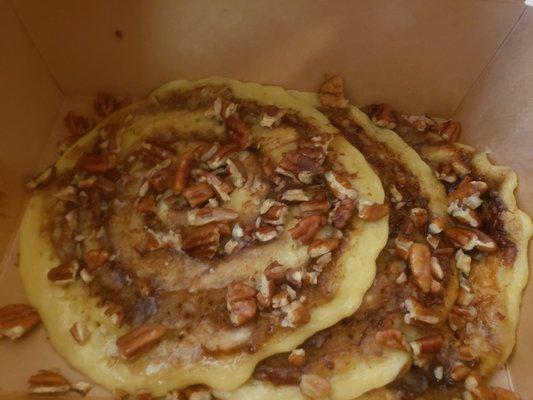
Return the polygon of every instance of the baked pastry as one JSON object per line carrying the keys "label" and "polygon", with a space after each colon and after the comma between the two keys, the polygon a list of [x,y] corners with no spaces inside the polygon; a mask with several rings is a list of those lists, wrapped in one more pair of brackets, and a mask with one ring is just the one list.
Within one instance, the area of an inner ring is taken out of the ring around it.
{"label": "baked pastry", "polygon": [[[274,354],[290,351],[309,337],[349,316],[357,309],[375,274],[375,260],[387,239],[387,211],[381,182],[362,155],[337,131],[319,111],[280,88],[211,77],[197,82],[177,81],[164,85],[148,97],[113,113],[68,149],[56,164],[39,177],[22,224],[19,268],[29,301],[38,310],[54,348],[76,368],[109,389],[147,390],[156,395],[198,383],[217,389],[232,390],[247,380],[258,362]],[[376,214],[361,215],[361,210],[380,211]]]}

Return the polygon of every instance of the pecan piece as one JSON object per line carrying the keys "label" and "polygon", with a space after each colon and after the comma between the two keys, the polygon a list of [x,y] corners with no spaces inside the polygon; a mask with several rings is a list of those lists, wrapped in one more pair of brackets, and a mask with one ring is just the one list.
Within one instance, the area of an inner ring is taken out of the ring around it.
{"label": "pecan piece", "polygon": [[414,321],[418,321],[433,325],[439,323],[439,318],[434,314],[429,309],[424,306],[418,301],[412,297],[410,297],[404,301],[404,305],[407,311],[407,314],[405,314],[404,319],[407,324],[411,324],[413,320]]}
{"label": "pecan piece", "polygon": [[455,227],[453,228],[449,228],[444,231],[445,235],[453,241],[455,245],[465,250],[471,250],[475,248],[480,251],[483,252],[491,253],[497,250],[496,242],[486,234],[481,231],[471,228]]}
{"label": "pecan piece", "polygon": [[81,158],[78,164],[88,172],[97,174],[101,173],[105,173],[115,168],[115,163],[114,159],[105,155],[98,154],[92,153],[94,154],[87,154],[81,157]]}
{"label": "pecan piece", "polygon": [[252,144],[252,130],[250,125],[244,121],[238,118],[237,115],[234,114],[225,119],[225,124],[226,130],[229,140],[238,144],[241,149],[244,149],[248,147]]}
{"label": "pecan piece", "polygon": [[438,132],[441,137],[451,142],[456,142],[459,138],[461,131],[461,126],[459,122],[449,120],[438,125]]}
{"label": "pecan piece", "polygon": [[302,302],[298,300],[296,300],[287,305],[282,307],[282,311],[285,313],[285,317],[282,319],[281,324],[282,327],[287,327],[294,328],[301,325],[305,324],[310,321],[310,316],[309,312]]}
{"label": "pecan piece", "polygon": [[172,188],[173,192],[177,195],[181,194],[186,187],[190,174],[191,165],[193,158],[194,153],[191,151],[185,151],[180,157],[178,161],[176,166]]}
{"label": "pecan piece", "polygon": [[82,345],[86,344],[89,339],[91,335],[91,333],[88,329],[85,323],[78,321],[73,324],[69,330],[71,334],[78,344]]}
{"label": "pecan piece", "polygon": [[385,204],[379,204],[364,200],[359,200],[358,205],[358,217],[366,221],[375,221],[380,219],[384,217],[389,214],[389,207]]}
{"label": "pecan piece", "polygon": [[488,186],[485,182],[481,181],[475,181],[469,176],[465,177],[453,191],[448,194],[448,202],[451,203],[458,201],[460,201],[471,209],[475,209],[481,205],[482,201],[480,197],[487,192]]}
{"label": "pecan piece", "polygon": [[345,108],[348,104],[348,100],[344,96],[344,85],[343,78],[338,75],[328,77],[321,87],[319,95],[321,105],[325,107],[340,108]]}
{"label": "pecan piece", "polygon": [[403,260],[407,260],[409,256],[411,246],[413,245],[413,241],[407,238],[402,236],[398,236],[398,237],[394,239],[395,250],[394,251],[395,256]]}
{"label": "pecan piece", "polygon": [[399,350],[408,350],[409,348],[408,344],[402,332],[397,329],[387,329],[378,331],[375,335],[375,339],[378,344],[384,345],[391,348]]}
{"label": "pecan piece", "polygon": [[314,240],[309,246],[308,250],[310,258],[316,258],[333,251],[339,246],[340,242],[339,238],[329,238],[327,239],[322,239]]}
{"label": "pecan piece", "polygon": [[83,256],[83,260],[85,264],[85,268],[86,268],[88,272],[93,272],[104,265],[108,261],[109,257],[109,253],[105,250],[101,249],[92,249],[94,250],[89,250],[85,252]]}
{"label": "pecan piece", "polygon": [[56,166],[50,166],[43,171],[32,178],[26,185],[27,188],[31,190],[38,188],[44,187],[51,183],[55,179],[56,173]]}
{"label": "pecan piece", "polygon": [[328,380],[318,375],[312,374],[303,374],[301,378],[299,386],[302,393],[312,399],[319,399],[328,397],[331,393],[332,388]]}
{"label": "pecan piece", "polygon": [[65,393],[69,391],[71,387],[69,381],[57,372],[48,370],[39,370],[38,374],[31,375],[28,381],[30,393],[37,394],[56,394]]}
{"label": "pecan piece", "polygon": [[83,396],[87,396],[85,395],[92,389],[92,385],[87,382],[81,381],[76,382],[71,384],[71,388],[72,390],[77,392]]}
{"label": "pecan piece", "polygon": [[200,226],[208,224],[214,222],[225,222],[232,221],[238,218],[238,213],[230,209],[224,208],[220,208],[202,207],[204,208],[189,210],[187,214],[188,223],[192,226]]}
{"label": "pecan piece", "polygon": [[222,234],[229,234],[231,231],[228,225],[224,223],[212,223],[194,229],[184,237],[183,245],[183,249],[188,252],[191,256],[206,259],[211,259],[215,254],[220,243],[220,238]]}
{"label": "pecan piece", "polygon": [[276,281],[281,281],[285,279],[286,270],[285,269],[283,265],[276,261],[274,261],[268,265],[265,269],[264,273],[267,278]]}
{"label": "pecan piece", "polygon": [[71,260],[70,262],[62,264],[52,269],[48,272],[47,277],[50,281],[56,284],[61,286],[65,286],[75,282],[79,268],[79,264],[77,260]]}
{"label": "pecan piece", "polygon": [[322,216],[314,214],[303,218],[299,220],[297,224],[289,230],[289,232],[294,240],[296,240],[303,244],[309,243],[313,238],[319,229],[322,224]]}
{"label": "pecan piece", "polygon": [[385,103],[381,104],[373,105],[370,115],[373,122],[378,126],[384,128],[390,129],[394,129],[397,125],[397,121],[398,119],[396,113],[393,109],[390,104]]}
{"label": "pecan piece", "polygon": [[306,216],[314,214],[319,214],[326,213],[330,208],[330,203],[325,199],[314,199],[299,204],[299,208],[300,212],[301,212],[302,216]]}
{"label": "pecan piece", "polygon": [[409,253],[409,265],[417,285],[422,291],[426,293],[430,291],[432,279],[431,264],[431,253],[429,248],[426,244],[414,243],[410,246]]}
{"label": "pecan piece", "polygon": [[417,207],[410,209],[410,218],[413,222],[416,228],[423,228],[427,224],[428,218],[427,210],[423,208]]}
{"label": "pecan piece", "polygon": [[18,339],[27,333],[37,325],[40,320],[40,317],[34,308],[25,304],[11,304],[0,308],[0,339],[4,336],[12,340]]}
{"label": "pecan piece", "polygon": [[120,356],[125,359],[130,359],[139,355],[149,350],[153,347],[158,344],[165,334],[168,328],[161,324],[144,324],[121,336],[117,339],[116,343],[118,350]]}
{"label": "pecan piece", "polygon": [[274,293],[275,285],[274,281],[272,279],[268,279],[264,273],[261,277],[259,288],[258,292],[256,296],[258,304],[262,309],[270,307],[272,303],[272,298]]}
{"label": "pecan piece", "polygon": [[214,193],[209,184],[205,182],[201,182],[197,184],[189,187],[188,187],[183,191],[183,195],[188,202],[191,207],[195,207],[205,202],[214,197]]}
{"label": "pecan piece", "polygon": [[255,289],[242,282],[233,282],[227,287],[226,304],[227,308],[230,313],[230,319],[233,325],[240,326],[255,316],[257,312],[257,305],[254,298],[256,294]]}
{"label": "pecan piece", "polygon": [[219,146],[217,150],[212,157],[207,160],[206,163],[211,170],[214,170],[223,166],[226,162],[228,158],[238,151],[240,147],[237,143],[229,143]]}
{"label": "pecan piece", "polygon": [[480,227],[482,222],[480,217],[475,211],[468,207],[464,204],[455,201],[449,205],[448,209],[448,213],[458,221],[463,224],[465,224],[475,228]]}
{"label": "pecan piece", "polygon": [[228,169],[229,176],[232,182],[235,187],[240,188],[246,184],[248,177],[247,171],[241,161],[238,158],[234,157],[232,158],[227,158],[226,162]]}
{"label": "pecan piece", "polygon": [[266,242],[275,239],[278,235],[278,231],[272,226],[264,226],[259,228],[255,231],[255,235],[257,239],[261,242]]}
{"label": "pecan piece", "polygon": [[435,175],[438,179],[448,183],[453,183],[457,180],[457,176],[452,167],[450,164],[442,164],[437,167],[435,171]]}
{"label": "pecan piece", "polygon": [[347,198],[336,202],[333,209],[329,215],[329,219],[335,228],[342,229],[346,227],[351,219],[355,209],[356,205],[354,200]]}
{"label": "pecan piece", "polygon": [[346,199],[351,199],[353,200],[357,198],[357,192],[352,186],[346,175],[337,171],[332,170],[325,173],[324,177],[328,186],[332,192],[335,197],[341,200]]}
{"label": "pecan piece", "polygon": [[137,204],[137,205],[136,209],[141,213],[151,213],[155,212],[156,208],[156,202],[153,196],[145,196],[141,198],[140,198]]}
{"label": "pecan piece", "polygon": [[78,137],[82,136],[93,129],[96,124],[95,120],[93,118],[85,117],[78,115],[71,110],[65,117],[64,121],[67,129],[73,137]]}
{"label": "pecan piece", "polygon": [[[262,207],[271,199],[267,199],[263,204],[260,212],[262,215],[262,221],[268,224],[273,225],[284,225],[288,211],[288,207],[284,204],[273,201],[270,206]],[[267,208],[265,212],[264,208]]]}
{"label": "pecan piece", "polygon": [[301,189],[288,189],[282,194],[281,199],[281,200],[289,202],[304,202],[309,200],[309,198],[307,194]]}
{"label": "pecan piece", "polygon": [[444,217],[440,216],[433,216],[428,226],[428,232],[432,234],[437,234],[443,231],[445,227],[446,223],[446,221]]}
{"label": "pecan piece", "polygon": [[305,365],[306,363],[306,354],[304,349],[295,349],[289,354],[288,359],[288,363],[291,365],[301,367]]}
{"label": "pecan piece", "polygon": [[442,348],[444,343],[444,338],[440,335],[429,336],[423,337],[409,343],[414,355],[416,356],[422,354],[434,354],[439,353]]}
{"label": "pecan piece", "polygon": [[104,313],[106,316],[110,317],[111,321],[116,327],[120,328],[124,322],[125,314],[123,307],[119,305],[111,303],[108,303],[105,308]]}

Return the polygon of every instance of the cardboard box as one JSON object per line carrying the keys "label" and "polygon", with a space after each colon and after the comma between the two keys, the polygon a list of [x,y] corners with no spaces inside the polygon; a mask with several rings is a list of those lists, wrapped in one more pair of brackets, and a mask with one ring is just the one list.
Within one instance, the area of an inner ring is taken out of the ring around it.
{"label": "cardboard box", "polygon": [[[464,126],[463,140],[482,149],[492,149],[496,162],[511,166],[518,172],[520,185],[518,196],[522,209],[533,214],[533,78],[533,9],[520,1],[488,0],[404,0],[318,1],[246,0],[188,2],[182,1],[103,0],[81,1],[59,0],[0,0],[0,228],[0,305],[24,300],[17,269],[17,230],[28,195],[23,185],[33,173],[53,159],[58,136],[64,134],[63,117],[71,108],[81,112],[91,110],[90,96],[102,91],[118,94],[142,95],[162,83],[177,78],[197,78],[213,74],[282,85],[288,88],[316,90],[324,73],[339,73],[345,77],[349,98],[361,105],[376,101],[389,102],[407,113],[421,113],[458,119]],[[47,343],[44,328],[40,328],[15,344],[0,340],[0,398],[25,398],[26,380],[36,369],[57,367],[71,380],[82,376],[69,368]],[[516,350],[505,371],[497,376],[498,383],[514,388],[526,399],[533,397],[533,381],[529,378],[529,359],[533,354],[533,314],[526,312],[533,303],[533,290],[530,286],[524,297]],[[110,395],[102,389],[95,388],[90,395],[105,397]]]}

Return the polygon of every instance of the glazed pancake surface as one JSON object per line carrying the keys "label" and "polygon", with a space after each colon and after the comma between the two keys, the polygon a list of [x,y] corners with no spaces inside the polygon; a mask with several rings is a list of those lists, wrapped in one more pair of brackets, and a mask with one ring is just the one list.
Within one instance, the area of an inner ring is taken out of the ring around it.
{"label": "glazed pancake surface", "polygon": [[379,205],[385,199],[381,182],[360,153],[346,141],[321,113],[278,88],[242,83],[219,77],[195,82],[175,81],[157,90],[149,97],[111,115],[68,150],[53,168],[54,181],[34,193],[24,219],[21,236],[21,274],[30,302],[38,309],[54,346],[70,363],[109,389],[148,390],[156,395],[192,384],[205,384],[217,389],[232,390],[248,379],[258,361],[277,353],[290,351],[313,334],[354,313],[375,276],[375,261],[387,238],[387,215],[371,221],[357,217],[357,204]]}

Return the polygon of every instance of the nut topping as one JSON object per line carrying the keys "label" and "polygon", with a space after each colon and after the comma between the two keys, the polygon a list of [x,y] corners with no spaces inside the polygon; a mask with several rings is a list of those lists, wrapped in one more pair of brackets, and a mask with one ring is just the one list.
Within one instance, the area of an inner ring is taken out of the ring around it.
{"label": "nut topping", "polygon": [[384,217],[389,214],[389,207],[385,204],[379,204],[363,200],[359,200],[358,205],[358,217],[366,221],[375,221],[380,219]]}
{"label": "nut topping", "polygon": [[71,387],[69,381],[57,372],[48,370],[41,370],[36,374],[32,375],[28,380],[30,393],[37,394],[56,394],[65,393],[69,391]]}
{"label": "nut topping", "polygon": [[56,175],[56,166],[51,166],[46,169],[31,179],[26,185],[27,188],[31,190],[38,188],[44,187],[51,183],[54,179]]}
{"label": "nut topping", "polygon": [[451,239],[456,246],[460,247],[464,250],[471,250],[475,247],[478,251],[490,253],[497,250],[496,242],[486,234],[476,229],[470,228],[456,227],[445,229],[445,235]]}
{"label": "nut topping", "polygon": [[310,321],[310,316],[309,312],[300,300],[296,300],[288,305],[282,307],[282,311],[285,313],[285,317],[282,319],[281,324],[282,327],[287,327],[294,328],[301,325],[305,324]]}
{"label": "nut topping", "polygon": [[229,285],[228,284],[226,300],[227,304],[227,308],[230,313],[230,319],[233,325],[238,326],[242,325],[256,315],[257,311],[257,305],[254,298],[256,294],[255,289],[241,282],[234,282]]}
{"label": "nut topping", "polygon": [[304,202],[309,200],[309,198],[302,189],[289,189],[284,192],[281,197],[281,200],[291,202]]}
{"label": "nut topping", "polygon": [[335,228],[341,229],[345,228],[351,219],[355,208],[355,201],[347,198],[343,200],[336,202],[333,209],[329,215],[329,219]]}
{"label": "nut topping", "polygon": [[72,384],[71,385],[71,389],[79,393],[83,396],[84,396],[92,389],[92,385],[87,382],[81,381],[79,381]]}
{"label": "nut topping", "polygon": [[303,394],[313,399],[319,399],[324,398],[329,396],[331,392],[331,385],[327,379],[323,378],[318,375],[312,374],[305,374],[301,376],[300,385],[300,389]]}
{"label": "nut topping", "polygon": [[441,232],[442,232],[445,227],[445,218],[441,216],[433,216],[428,227],[428,232],[432,234],[437,234]]}
{"label": "nut topping", "polygon": [[91,334],[86,325],[82,322],[79,321],[74,323],[70,329],[71,334],[78,344],[82,345],[86,344],[89,339],[91,335]]}
{"label": "nut topping", "polygon": [[224,208],[218,208],[204,207],[204,208],[189,210],[187,214],[188,223],[192,226],[200,226],[208,224],[214,222],[226,222],[234,220],[238,218],[238,213],[230,209]]}
{"label": "nut topping", "polygon": [[310,215],[299,220],[297,224],[289,230],[289,232],[294,240],[298,241],[303,244],[309,243],[313,238],[322,224],[322,217],[319,215]]}
{"label": "nut topping", "polygon": [[214,256],[218,248],[220,241],[221,234],[230,234],[231,231],[228,225],[224,223],[212,223],[194,229],[185,235],[182,248],[194,257],[209,259]]}
{"label": "nut topping", "polygon": [[350,199],[355,200],[357,197],[357,192],[352,186],[350,182],[347,177],[343,174],[334,170],[326,172],[324,176],[328,185],[334,196],[341,200],[346,199]]}
{"label": "nut topping", "polygon": [[270,307],[272,303],[272,297],[274,293],[275,285],[274,281],[266,277],[266,275],[262,275],[260,282],[259,290],[256,297],[258,304],[262,309]]}
{"label": "nut topping", "polygon": [[487,192],[488,186],[485,182],[481,181],[473,181],[471,177],[467,176],[460,183],[453,191],[448,194],[448,202],[451,203],[458,201],[460,201],[471,209],[475,209],[481,205],[482,201],[479,197]]}
{"label": "nut topping", "polygon": [[236,143],[229,143],[219,146],[217,150],[212,157],[207,160],[206,163],[211,170],[214,170],[221,167],[226,163],[227,159],[239,150],[239,145]]}
{"label": "nut topping", "polygon": [[285,275],[286,273],[285,268],[281,264],[276,261],[275,261],[271,263],[265,268],[265,269],[264,273],[267,278],[270,279],[277,281],[281,281],[281,280],[285,279]]}
{"label": "nut topping", "polygon": [[413,274],[416,283],[421,290],[426,293],[430,291],[432,278],[431,271],[431,253],[428,246],[426,244],[418,243],[413,243],[409,250],[409,266]]}
{"label": "nut topping", "polygon": [[410,212],[410,218],[413,222],[415,226],[415,227],[420,228],[424,227],[426,224],[428,220],[427,210],[423,208],[415,207],[417,208],[412,208]]}
{"label": "nut topping", "polygon": [[234,157],[235,158],[228,158],[226,162],[228,168],[229,176],[232,182],[235,187],[239,188],[243,187],[246,183],[247,179],[247,172],[243,164],[238,158]]}
{"label": "nut topping", "polygon": [[413,244],[413,241],[412,241],[407,238],[402,236],[398,236],[398,237],[394,239],[395,249],[395,256],[401,259],[406,260],[408,259],[410,253],[410,249]]}
{"label": "nut topping", "polygon": [[176,167],[172,188],[175,195],[181,194],[186,187],[190,175],[191,165],[193,159],[194,153],[191,151],[185,151],[180,157]]}
{"label": "nut topping", "polygon": [[456,142],[459,138],[461,131],[461,126],[459,122],[449,120],[438,125],[438,132],[441,137],[451,142]]}
{"label": "nut topping", "polygon": [[144,324],[121,336],[117,339],[116,343],[118,350],[120,356],[125,359],[131,359],[149,350],[153,347],[158,344],[165,334],[168,328],[161,324]]}
{"label": "nut topping", "polygon": [[328,78],[321,86],[319,96],[321,104],[326,107],[339,108],[345,108],[348,104],[348,100],[344,96],[344,86],[343,79],[340,75],[336,75]]}
{"label": "nut topping", "polygon": [[439,323],[439,318],[435,315],[428,309],[415,299],[411,297],[404,301],[404,305],[408,313],[405,315],[404,319],[407,324],[411,324],[413,320],[423,322],[434,325]]}
{"label": "nut topping", "polygon": [[461,223],[466,224],[472,227],[476,228],[481,226],[482,221],[478,214],[473,210],[469,208],[465,205],[456,201],[449,205],[448,209],[448,213]]}
{"label": "nut topping", "polygon": [[65,286],[75,282],[77,274],[79,268],[79,264],[77,260],[73,260],[69,262],[58,266],[50,270],[47,275],[48,279],[54,283],[61,286]]}
{"label": "nut topping", "polygon": [[0,338],[5,336],[11,340],[15,340],[18,339],[27,333],[37,325],[40,320],[39,315],[33,307],[23,304],[11,304],[0,308]]}
{"label": "nut topping", "polygon": [[257,239],[261,242],[266,242],[274,239],[278,236],[278,232],[274,227],[270,226],[264,226],[259,228],[255,231],[255,235]]}
{"label": "nut topping", "polygon": [[416,356],[422,354],[434,354],[439,353],[444,343],[444,338],[440,335],[436,335],[432,336],[427,336],[416,340],[409,343],[414,355]]}
{"label": "nut topping", "polygon": [[85,263],[85,267],[88,272],[94,272],[105,264],[109,258],[109,254],[106,250],[98,249],[90,250],[85,252],[83,256],[83,260]]}
{"label": "nut topping", "polygon": [[295,349],[289,354],[288,359],[288,363],[291,365],[300,367],[305,365],[306,363],[306,354],[304,349]]}
{"label": "nut topping", "polygon": [[455,254],[455,259],[457,268],[461,271],[467,276],[470,274],[471,266],[471,257],[463,252],[460,248]]}
{"label": "nut topping", "polygon": [[201,182],[197,184],[189,187],[188,187],[183,191],[183,195],[191,207],[195,207],[205,202],[211,198],[214,197],[214,193],[209,184],[205,182]]}
{"label": "nut topping", "polygon": [[327,239],[322,239],[314,240],[309,246],[308,252],[311,258],[316,258],[333,251],[338,247],[340,243],[339,239],[335,238],[331,238]]}
{"label": "nut topping", "polygon": [[[319,214],[326,213],[330,208],[329,202],[325,199],[314,199],[299,204],[299,208],[302,216],[306,216],[314,214]],[[351,218],[351,213],[350,216]]]}

